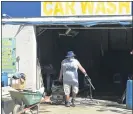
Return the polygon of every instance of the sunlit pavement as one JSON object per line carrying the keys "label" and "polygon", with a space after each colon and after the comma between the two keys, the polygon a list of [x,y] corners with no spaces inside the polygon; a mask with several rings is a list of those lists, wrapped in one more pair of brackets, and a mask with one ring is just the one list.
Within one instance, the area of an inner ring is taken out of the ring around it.
{"label": "sunlit pavement", "polygon": [[[66,107],[63,105],[54,105],[42,104],[40,105],[40,109],[39,114],[132,114],[132,110],[127,110],[125,105],[120,105],[114,102],[109,102],[100,100],[96,100],[92,101],[88,100],[86,101],[82,99],[78,99],[76,103],[78,105],[75,107]],[[82,104],[81,102],[82,100]]]}

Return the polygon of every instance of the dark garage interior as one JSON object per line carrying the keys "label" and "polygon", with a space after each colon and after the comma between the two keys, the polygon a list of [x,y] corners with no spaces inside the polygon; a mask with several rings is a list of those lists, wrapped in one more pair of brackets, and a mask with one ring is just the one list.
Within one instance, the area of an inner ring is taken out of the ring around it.
{"label": "dark garage interior", "polygon": [[[130,52],[133,48],[133,45],[132,28],[128,28],[122,27],[124,28],[116,29],[92,29],[73,29],[72,28],[70,36],[68,33],[68,35],[64,34],[67,29],[68,28],[62,29],[44,29],[43,33],[38,35],[37,36],[37,55],[39,59],[41,66],[43,66],[47,64],[52,64],[55,70],[56,70],[56,74],[55,79],[58,79],[60,67],[61,61],[65,58],[67,51],[73,50],[76,55],[76,58],[79,60],[82,65],[86,70],[88,74],[91,78],[92,82],[96,89],[94,93],[94,96],[101,95],[108,95],[121,96],[124,91],[126,87],[126,82],[128,78],[128,76],[133,74],[133,58],[131,54],[130,56]],[[84,87],[84,76],[79,70],[79,77],[80,89],[81,91]],[[121,85],[118,86],[118,85],[114,83],[115,81],[115,76],[121,81]],[[37,25],[36,30],[40,30],[38,28],[44,26],[38,26]]]}

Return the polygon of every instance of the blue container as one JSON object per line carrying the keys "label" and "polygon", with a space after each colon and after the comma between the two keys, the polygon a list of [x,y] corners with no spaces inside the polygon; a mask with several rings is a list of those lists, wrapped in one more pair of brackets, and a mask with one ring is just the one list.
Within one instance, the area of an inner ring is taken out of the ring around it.
{"label": "blue container", "polygon": [[2,80],[1,81],[2,87],[8,86],[8,73],[4,72],[3,74],[2,72]]}
{"label": "blue container", "polygon": [[133,92],[132,88],[133,90],[133,80],[128,80],[127,83],[126,97],[126,103],[127,109],[128,109],[132,110],[133,108],[133,102],[132,104],[133,100],[132,98],[133,98],[132,90]]}

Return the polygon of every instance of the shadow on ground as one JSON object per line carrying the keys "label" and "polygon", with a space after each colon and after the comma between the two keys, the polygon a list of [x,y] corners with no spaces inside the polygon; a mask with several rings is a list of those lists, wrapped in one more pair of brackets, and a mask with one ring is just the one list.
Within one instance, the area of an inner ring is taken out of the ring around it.
{"label": "shadow on ground", "polygon": [[105,106],[109,107],[113,107],[122,109],[126,109],[127,111],[126,105],[118,104],[108,104]]}
{"label": "shadow on ground", "polygon": [[48,111],[42,110],[38,112],[41,113],[51,112],[52,111]]}
{"label": "shadow on ground", "polygon": [[85,99],[83,104],[81,101],[84,101],[82,100],[80,101],[81,104],[80,105],[92,107],[94,107],[99,108],[96,110],[100,112],[109,111],[122,114],[132,114],[132,110],[129,110],[127,109],[125,104],[118,104],[120,103],[105,100],[92,99],[94,100],[86,100],[85,102]]}
{"label": "shadow on ground", "polygon": [[98,110],[96,110],[100,112],[109,111],[122,114],[132,114],[132,110],[130,110],[126,109],[126,106],[125,105],[113,104],[110,104],[106,105],[106,106],[101,108]]}

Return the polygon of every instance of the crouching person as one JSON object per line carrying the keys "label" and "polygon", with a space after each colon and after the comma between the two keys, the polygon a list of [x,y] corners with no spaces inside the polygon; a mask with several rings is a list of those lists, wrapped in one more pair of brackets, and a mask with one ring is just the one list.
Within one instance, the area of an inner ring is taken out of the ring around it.
{"label": "crouching person", "polygon": [[72,106],[75,106],[75,103],[74,103],[76,95],[78,94],[79,87],[78,78],[78,71],[76,70],[80,69],[83,72],[86,77],[87,75],[87,74],[85,70],[81,65],[78,60],[74,58],[75,54],[71,51],[70,50],[67,54],[66,59],[63,60],[61,64],[61,68],[60,72],[59,81],[61,81],[62,80],[62,76],[63,74],[63,84],[66,101],[65,104],[68,107],[70,107],[70,91],[72,86]]}

